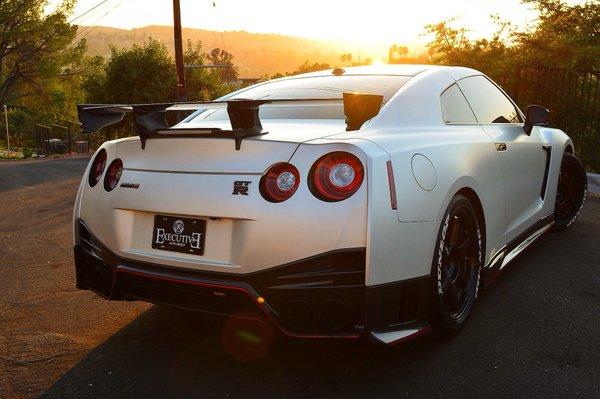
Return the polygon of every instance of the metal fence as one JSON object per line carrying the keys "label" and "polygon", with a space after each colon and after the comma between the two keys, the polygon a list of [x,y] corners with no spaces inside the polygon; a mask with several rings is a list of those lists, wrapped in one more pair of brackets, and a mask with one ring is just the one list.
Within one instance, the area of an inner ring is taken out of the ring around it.
{"label": "metal fence", "polygon": [[550,126],[558,128],[566,132],[574,141],[577,154],[591,172],[600,172],[600,71],[579,71],[540,67],[521,67],[514,75],[494,77],[496,81],[504,88],[523,110],[530,104],[537,104],[550,109]]}
{"label": "metal fence", "polygon": [[51,126],[36,124],[29,139],[23,141],[23,146],[28,146],[36,151],[38,155],[66,154],[75,152],[78,153],[88,152],[91,148],[95,148],[90,146],[90,134],[80,134],[79,123],[68,121],[62,125],[55,124]]}

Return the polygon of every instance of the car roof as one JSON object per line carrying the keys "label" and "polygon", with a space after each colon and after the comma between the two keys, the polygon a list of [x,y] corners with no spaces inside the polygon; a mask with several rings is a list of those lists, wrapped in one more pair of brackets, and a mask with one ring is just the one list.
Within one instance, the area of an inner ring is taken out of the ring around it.
{"label": "car roof", "polygon": [[431,65],[411,64],[384,64],[382,65],[368,65],[362,66],[344,67],[290,76],[290,78],[312,77],[325,76],[330,76],[336,71],[343,70],[341,75],[345,76],[350,75],[387,75],[408,76],[413,77],[423,72],[428,71],[445,70],[452,74],[457,72],[461,75],[468,70],[472,74],[478,72],[469,68],[450,66]]}

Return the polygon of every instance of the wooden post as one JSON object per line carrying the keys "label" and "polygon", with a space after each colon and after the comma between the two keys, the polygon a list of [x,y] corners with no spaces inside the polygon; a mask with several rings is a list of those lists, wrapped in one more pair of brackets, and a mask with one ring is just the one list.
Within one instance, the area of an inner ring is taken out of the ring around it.
{"label": "wooden post", "polygon": [[179,102],[186,101],[185,74],[183,55],[182,32],[181,21],[180,4],[180,0],[173,0],[174,33],[174,42],[175,56],[177,75],[177,97]]}
{"label": "wooden post", "polygon": [[9,131],[8,120],[7,107],[5,103],[4,105],[5,122],[6,132],[7,145],[8,155],[9,159],[10,157],[11,152],[10,147],[10,140]]}

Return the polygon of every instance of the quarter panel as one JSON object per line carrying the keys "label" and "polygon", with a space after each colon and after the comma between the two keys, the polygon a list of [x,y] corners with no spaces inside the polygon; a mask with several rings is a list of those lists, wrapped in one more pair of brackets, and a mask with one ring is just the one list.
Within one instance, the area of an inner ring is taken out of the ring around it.
{"label": "quarter panel", "polygon": [[[486,250],[486,259],[505,244],[505,187],[499,160],[495,145],[479,126],[446,126],[442,128],[429,128],[411,132],[399,130],[385,134],[378,132],[372,139],[390,154],[394,168],[395,180],[398,202],[397,218],[402,223],[439,223],[451,198],[458,190],[467,187],[476,192],[481,202],[485,216],[487,245]],[[430,192],[422,188],[415,179],[410,162],[416,154],[422,154],[430,160],[436,169],[437,183]],[[430,247],[432,255],[434,249]]]}

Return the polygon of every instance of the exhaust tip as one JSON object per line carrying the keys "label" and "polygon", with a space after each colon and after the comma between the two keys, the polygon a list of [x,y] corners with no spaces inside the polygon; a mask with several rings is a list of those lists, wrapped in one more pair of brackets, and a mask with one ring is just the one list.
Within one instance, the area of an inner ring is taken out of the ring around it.
{"label": "exhaust tip", "polygon": [[331,298],[324,301],[317,307],[317,320],[322,327],[331,332],[338,332],[346,330],[354,320],[354,313],[346,302],[338,299]]}
{"label": "exhaust tip", "polygon": [[310,304],[304,300],[295,299],[285,302],[281,315],[283,322],[291,329],[297,331],[303,331],[309,328],[312,323],[313,317],[313,310]]}

